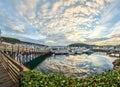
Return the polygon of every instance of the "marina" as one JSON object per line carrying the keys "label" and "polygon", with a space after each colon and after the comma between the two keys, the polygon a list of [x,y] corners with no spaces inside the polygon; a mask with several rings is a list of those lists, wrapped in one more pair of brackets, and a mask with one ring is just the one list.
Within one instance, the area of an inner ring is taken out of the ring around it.
{"label": "marina", "polygon": [[98,74],[100,74],[107,71],[112,70],[114,66],[113,66],[112,62],[116,59],[118,58],[116,58],[107,56],[105,53],[99,52],[101,53],[94,53],[90,55],[85,54],[79,55],[53,55],[49,57],[46,58],[43,62],[38,65],[35,69],[39,70],[45,73],[56,73],[63,74],[63,75],[75,77],[80,78],[93,75]]}
{"label": "marina", "polygon": [[120,4],[120,0],[0,0],[0,87],[120,87]]}

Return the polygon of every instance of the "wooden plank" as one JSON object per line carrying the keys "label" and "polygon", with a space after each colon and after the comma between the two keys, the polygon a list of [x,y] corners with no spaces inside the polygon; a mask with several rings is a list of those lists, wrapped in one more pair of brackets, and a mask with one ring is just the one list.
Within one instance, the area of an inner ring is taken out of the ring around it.
{"label": "wooden plank", "polygon": [[[10,87],[14,82],[13,83],[10,77],[7,72],[1,64],[0,65],[0,72],[1,70],[0,75],[0,87]],[[13,85],[13,87],[14,87],[14,86]]]}
{"label": "wooden plank", "polygon": [[0,87],[16,87],[14,85],[16,84],[10,80],[9,80],[5,82],[1,84],[0,83]]}
{"label": "wooden plank", "polygon": [[20,72],[20,69],[15,66],[10,60],[8,63],[9,68],[10,67],[14,69],[13,70]]}
{"label": "wooden plank", "polygon": [[11,77],[12,81],[16,83],[20,82],[17,80],[19,79],[15,77],[12,73],[13,72],[8,72],[10,77]]}
{"label": "wooden plank", "polygon": [[6,73],[8,72],[4,73],[0,75],[0,79],[5,77],[9,75]]}
{"label": "wooden plank", "polygon": [[6,72],[6,71],[0,63],[0,78],[1,78],[6,75],[8,75]]}
{"label": "wooden plank", "polygon": [[[0,62],[0,87],[19,87],[14,85],[16,85],[11,78],[8,73],[6,69],[5,68],[4,66],[3,68],[3,61],[0,60],[1,64]],[[1,56],[0,58],[2,58]]]}
{"label": "wooden plank", "polygon": [[9,79],[11,78],[5,77],[0,79],[0,84],[4,83],[12,79]]}
{"label": "wooden plank", "polygon": [[[0,49],[0,87],[18,87],[19,85],[14,84],[15,82],[18,83],[18,79],[20,75],[20,72],[18,71],[25,71],[29,70],[29,69],[25,67],[16,61],[12,58],[5,54],[4,51],[9,52],[13,54],[15,52],[20,52],[28,54],[30,53],[30,50],[37,54],[38,53],[40,53],[40,51],[38,51],[34,49],[26,48],[25,46],[23,49],[23,46],[21,47],[16,46],[12,45],[2,45],[1,48],[3,49]],[[46,51],[42,51],[41,50],[41,54],[43,52],[48,52]]]}
{"label": "wooden plank", "polygon": [[19,70],[15,70],[15,68],[11,67],[13,66],[7,65],[9,66],[8,70],[12,72],[14,73],[12,74],[20,75],[20,71]]}
{"label": "wooden plank", "polygon": [[6,72],[4,69],[0,69],[0,75]]}
{"label": "wooden plank", "polygon": [[28,69],[27,68],[22,66],[16,61],[7,56],[6,54],[2,52],[6,58],[10,61],[17,67],[18,67],[22,72],[24,68],[26,68],[26,70],[30,70]]}

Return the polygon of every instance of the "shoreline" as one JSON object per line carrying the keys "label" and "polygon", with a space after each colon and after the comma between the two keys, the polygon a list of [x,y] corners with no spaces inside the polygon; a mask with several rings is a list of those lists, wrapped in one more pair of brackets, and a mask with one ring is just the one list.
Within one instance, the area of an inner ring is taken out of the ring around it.
{"label": "shoreline", "polygon": [[113,70],[115,70],[119,68],[120,66],[120,58],[117,59],[112,62],[113,66],[114,64]]}

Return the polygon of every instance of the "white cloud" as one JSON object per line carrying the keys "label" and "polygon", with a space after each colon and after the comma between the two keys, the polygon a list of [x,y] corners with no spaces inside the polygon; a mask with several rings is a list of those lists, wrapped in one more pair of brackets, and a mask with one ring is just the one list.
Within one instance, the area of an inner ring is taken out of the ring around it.
{"label": "white cloud", "polygon": [[120,36],[120,21],[118,22],[112,27],[112,31],[110,35],[109,36],[115,35],[119,34]]}
{"label": "white cloud", "polygon": [[25,29],[24,31],[23,26],[13,25],[12,24],[11,29],[17,31],[21,33],[25,33]]}
{"label": "white cloud", "polygon": [[[8,13],[9,18],[11,18],[8,23],[13,30],[18,31],[22,33],[29,31],[30,32],[33,34],[34,33],[33,30],[35,30],[36,37],[40,35],[38,34],[42,35],[39,37],[45,36],[44,41],[48,44],[49,42],[54,44],[59,43],[60,40],[64,45],[64,43],[75,42],[84,42],[86,37],[88,38],[89,36],[90,38],[97,37],[103,37],[101,36],[106,34],[104,34],[108,29],[110,27],[111,21],[114,17],[120,13],[118,10],[119,9],[113,9],[116,8],[116,3],[111,0],[88,0],[90,1],[84,0],[64,0],[66,1],[60,0],[51,0],[53,1],[45,0],[20,0],[12,7],[16,8],[16,12],[15,10],[16,15],[15,17],[11,17]],[[112,33],[116,33],[119,29],[117,25],[116,25],[112,31]],[[13,19],[15,19],[18,21],[13,21]],[[9,13],[12,15],[12,13],[8,12]],[[26,35],[28,34],[27,32]],[[30,39],[32,36],[31,34],[31,36]],[[1,11],[0,13],[1,15]]]}
{"label": "white cloud", "polygon": [[[106,27],[102,25],[99,25],[98,27],[97,25],[93,31],[92,30],[89,36],[89,38],[100,38],[102,33],[106,32],[105,29],[106,31]],[[102,35],[102,37],[103,37],[103,36]]]}
{"label": "white cloud", "polygon": [[88,7],[95,8],[99,8],[99,6],[95,1],[93,2],[86,2],[86,4]]}
{"label": "white cloud", "polygon": [[[118,30],[118,34],[119,33],[118,29],[119,31],[119,27],[117,26],[115,26],[119,24],[118,22],[114,27],[114,23],[113,25],[112,22],[116,17],[119,13],[120,14],[120,12],[119,12],[117,6],[116,8],[116,4],[119,2],[115,2],[113,3],[113,1],[109,1],[107,2],[112,2],[113,4],[111,4],[105,7],[105,9],[104,9],[102,14],[101,15],[101,19],[100,17],[99,21],[96,22],[97,25],[96,26],[93,30],[89,36],[91,38],[98,38],[105,37],[109,36],[113,34],[117,34],[116,30],[117,32]],[[100,3],[99,0],[98,1],[97,3]],[[102,1],[101,5],[103,3]]]}
{"label": "white cloud", "polygon": [[105,3],[104,0],[95,0],[97,4],[98,2],[99,6],[104,6]]}
{"label": "white cloud", "polygon": [[60,0],[54,3],[51,13],[52,12],[54,14],[56,14],[60,9],[61,11],[61,9],[63,6],[63,2]]}
{"label": "white cloud", "polygon": [[54,44],[56,43],[56,42],[52,40],[45,40],[45,42],[44,40],[45,44],[51,44],[49,45]]}

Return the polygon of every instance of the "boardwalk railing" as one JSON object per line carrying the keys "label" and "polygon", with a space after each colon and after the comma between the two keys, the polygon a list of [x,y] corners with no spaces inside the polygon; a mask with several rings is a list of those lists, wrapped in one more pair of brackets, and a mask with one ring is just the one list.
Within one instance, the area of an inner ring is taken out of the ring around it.
{"label": "boardwalk railing", "polygon": [[42,50],[41,48],[43,47],[40,47],[38,48],[34,46],[34,48],[30,46],[26,47],[28,46],[18,46],[20,45],[17,46],[13,44],[0,44],[0,49],[3,51],[18,52],[30,52],[41,53],[45,53],[49,52],[49,50],[44,48]]}
{"label": "boardwalk railing", "polygon": [[21,74],[24,70],[25,71],[30,70],[25,67],[21,65],[16,61],[11,58],[2,51],[0,51],[1,56],[0,60],[1,60],[4,67],[12,79],[15,83],[19,83],[19,78],[20,80]]}
{"label": "boardwalk railing", "polygon": [[22,64],[24,64],[25,63],[33,60],[39,56],[43,54],[51,53],[50,52],[50,50],[46,49],[43,47],[44,48],[40,47],[34,47],[33,49],[33,47],[29,45],[29,46],[18,45],[12,44],[0,44],[0,50],[2,51],[8,55],[13,59]]}

